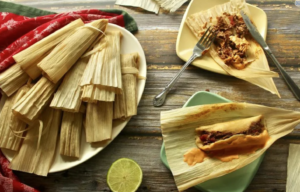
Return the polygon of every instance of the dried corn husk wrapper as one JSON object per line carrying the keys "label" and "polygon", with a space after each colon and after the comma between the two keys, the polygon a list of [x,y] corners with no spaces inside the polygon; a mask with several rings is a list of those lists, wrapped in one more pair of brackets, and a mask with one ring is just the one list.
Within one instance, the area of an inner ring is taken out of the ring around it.
{"label": "dried corn husk wrapper", "polygon": [[17,118],[17,117],[13,115],[12,110],[13,105],[25,95],[25,93],[29,91],[30,87],[30,85],[26,85],[19,89],[17,93],[7,99],[3,107],[3,109],[0,113],[0,148],[2,148],[9,149],[14,151],[18,151],[21,143],[23,134],[26,128],[26,123],[25,123]]}
{"label": "dried corn husk wrapper", "polygon": [[83,104],[81,107],[81,112],[75,113],[68,112],[64,112],[63,115],[61,126],[60,143],[60,154],[62,155],[79,158],[80,154],[80,149],[81,137],[83,122],[83,118],[85,111],[85,107]]}
{"label": "dried corn husk wrapper", "polygon": [[81,104],[81,88],[80,86],[81,78],[88,62],[89,58],[90,57],[86,57],[78,60],[77,62],[66,75],[64,78],[62,83],[55,94],[53,99],[50,105],[50,107],[63,110],[63,111],[74,112],[78,112],[80,108]]}
{"label": "dried corn husk wrapper", "polygon": [[[121,73],[120,50],[120,41],[122,36],[120,31],[112,31],[108,32],[107,31],[105,36],[94,49],[102,50],[100,52],[96,52],[92,55],[87,67],[82,78],[81,86],[92,85],[97,85],[102,89],[106,89],[106,90],[115,92],[117,94],[122,94],[122,77]],[[103,101],[105,100],[100,100]]]}
{"label": "dried corn husk wrapper", "polygon": [[139,56],[137,52],[136,53],[126,54],[122,54],[121,57],[122,74],[123,90],[123,94],[120,94],[116,95],[116,98],[114,104],[114,119],[125,118],[136,115],[137,113],[137,83],[139,71]]}
{"label": "dried corn husk wrapper", "polygon": [[50,81],[47,78],[43,77],[21,98],[13,107],[13,111],[14,115],[20,119],[28,124],[30,124],[34,122],[39,116],[42,112],[49,104],[53,95],[57,88],[59,84],[55,84]]}
{"label": "dried corn husk wrapper", "polygon": [[59,43],[67,37],[71,35],[74,31],[77,28],[84,25],[84,24],[81,19],[77,19],[60,29],[56,31],[40,41],[34,44],[28,48],[20,52],[13,56],[14,59],[21,67],[31,78],[31,79],[35,79],[39,77],[41,74],[41,70],[37,68],[37,65],[49,52],[51,50]]}
{"label": "dried corn husk wrapper", "polygon": [[106,102],[100,101],[96,103],[88,103],[87,106],[86,116],[85,123],[86,141],[89,142],[98,142],[106,140],[111,139],[112,135],[113,112],[113,103],[111,102]]}
{"label": "dried corn husk wrapper", "polygon": [[[251,63],[243,69],[237,69],[226,65],[224,61],[219,57],[216,46],[213,43],[209,51],[211,56],[220,67],[229,74],[238,78],[242,79],[258,86],[274,94],[276,94],[280,97],[277,89],[273,81],[272,77],[278,77],[278,73],[270,71],[266,57],[262,49],[254,40],[247,37],[246,40],[248,44],[248,47],[246,52],[247,56],[247,63]],[[225,13],[235,14],[240,15],[239,10],[243,9],[247,14],[247,15],[251,17],[248,9],[246,3],[240,0],[232,1],[227,3],[221,4],[214,7],[205,11],[199,12],[192,15],[187,18],[186,23],[196,37],[200,39],[205,31],[206,31],[207,27],[216,25],[217,21],[216,17],[221,16]],[[229,20],[224,20],[230,25],[231,25]]]}
{"label": "dried corn husk wrapper", "polygon": [[[300,112],[286,110],[277,108],[273,108],[260,105],[241,103],[229,103],[227,104],[215,104],[189,107],[167,111],[161,113],[161,126],[166,152],[167,159],[174,177],[179,192],[213,178],[219,177],[243,167],[253,161],[261,155],[278,139],[292,132],[295,126],[300,123]],[[193,166],[189,166],[186,162],[183,161],[185,153],[193,148],[197,148],[195,141],[195,129],[201,126],[230,121],[243,118],[252,117],[258,115],[263,115],[265,125],[270,137],[265,146],[254,153],[247,155],[239,155],[239,158],[228,162],[223,162],[219,160],[211,158],[204,159],[204,161]]]}
{"label": "dried corn husk wrapper", "polygon": [[184,3],[188,1],[189,0],[153,0],[158,3],[162,8],[171,12],[174,12],[181,7]]}
{"label": "dried corn husk wrapper", "polygon": [[22,87],[28,81],[29,77],[20,67],[18,64],[16,64],[14,65],[2,73],[0,75],[0,88],[4,94],[8,96],[8,97],[12,95]]}
{"label": "dried corn husk wrapper", "polygon": [[39,145],[38,142],[38,137],[40,129],[39,130],[40,124],[38,123],[34,124],[28,132],[21,147],[19,152],[14,156],[10,164],[11,169],[25,172],[43,176],[47,176],[54,159],[59,130],[61,121],[61,117],[62,111],[58,110],[47,107],[45,111],[41,114],[40,119],[43,123],[41,137]]}
{"label": "dried corn husk wrapper", "polygon": [[50,54],[43,59],[38,65],[38,68],[42,70],[44,76],[46,76],[51,82],[56,83],[61,79],[76,62],[90,46],[96,39],[99,35],[103,36],[105,30],[109,20],[103,19],[99,19],[101,20],[96,20],[79,28],[76,29],[76,31],[62,41],[52,50]]}

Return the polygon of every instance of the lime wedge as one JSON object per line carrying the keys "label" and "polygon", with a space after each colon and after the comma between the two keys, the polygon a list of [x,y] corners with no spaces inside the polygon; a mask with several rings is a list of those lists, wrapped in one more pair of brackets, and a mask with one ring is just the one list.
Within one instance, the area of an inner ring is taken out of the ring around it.
{"label": "lime wedge", "polygon": [[107,178],[107,182],[110,188],[113,192],[135,192],[138,188],[140,185],[142,181],[142,175],[143,177],[142,171],[139,165],[134,161],[130,159],[126,158],[121,158],[113,163],[108,172]]}

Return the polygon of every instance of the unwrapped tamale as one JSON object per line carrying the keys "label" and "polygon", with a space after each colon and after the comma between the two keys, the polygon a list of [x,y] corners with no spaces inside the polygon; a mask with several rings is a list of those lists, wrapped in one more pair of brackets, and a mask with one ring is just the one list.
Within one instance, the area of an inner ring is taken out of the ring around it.
{"label": "unwrapped tamale", "polygon": [[14,59],[29,76],[33,79],[34,79],[38,78],[41,74],[41,70],[37,68],[37,64],[45,57],[46,57],[53,48],[63,40],[72,34],[79,27],[84,26],[84,24],[81,19],[78,19],[58,30],[41,40],[24,50],[20,52],[13,56]]}
{"label": "unwrapped tamale", "polygon": [[[30,87],[29,85],[26,85],[19,89],[19,91],[12,96],[8,98],[7,99],[0,114],[0,148],[2,148],[9,149],[14,151],[18,151],[22,140],[23,133],[19,131],[24,131],[26,127],[26,123],[23,122],[13,115],[12,110],[13,105],[25,95],[25,93],[29,91]],[[21,133],[13,133],[13,131],[19,132]],[[15,136],[15,134],[19,136],[19,137]]]}
{"label": "unwrapped tamale", "polygon": [[13,107],[13,111],[14,115],[18,117],[20,119],[28,124],[30,124],[35,120],[37,119],[44,109],[49,104],[50,100],[52,97],[58,86],[58,84],[51,83],[47,78],[43,77],[21,98]]}
{"label": "unwrapped tamale", "polygon": [[77,62],[72,68],[66,75],[64,78],[62,83],[55,94],[53,99],[50,105],[53,108],[60,109],[64,111],[73,112],[78,112],[80,108],[81,104],[81,92],[80,81],[89,59],[89,57],[85,57],[78,60]]}
{"label": "unwrapped tamale", "polygon": [[123,94],[120,94],[116,95],[116,97],[114,105],[114,119],[123,118],[129,117],[137,114],[137,82],[139,71],[139,57],[138,53],[130,53],[132,54],[127,54],[121,55],[122,76],[123,88]]}
{"label": "unwrapped tamale", "polygon": [[112,135],[112,131],[113,111],[113,103],[111,102],[99,102],[97,103],[88,103],[87,106],[86,118],[85,122],[86,140],[88,142],[97,142],[106,140],[111,139]]}
{"label": "unwrapped tamale", "polygon": [[25,172],[43,176],[47,176],[54,159],[59,130],[61,121],[61,117],[62,111],[58,110],[47,107],[47,109],[41,114],[40,119],[43,123],[42,131],[41,135],[40,144],[38,147],[39,126],[39,123],[35,123],[30,130],[28,130],[26,137],[21,147],[19,152],[15,155],[10,164],[11,169]]}
{"label": "unwrapped tamale", "polygon": [[79,158],[80,156],[80,151],[81,135],[83,124],[83,118],[85,110],[85,109],[79,112],[75,113],[67,112],[63,112],[63,117],[61,125],[60,142],[60,154],[62,155],[74,157]]}
{"label": "unwrapped tamale", "polygon": [[56,83],[63,77],[76,62],[89,47],[95,40],[99,35],[103,35],[109,20],[103,19],[99,19],[101,20],[96,20],[79,28],[72,34],[59,43],[51,52],[51,53],[42,60],[37,66],[42,70],[44,76],[46,76],[51,82]]}
{"label": "unwrapped tamale", "polygon": [[5,95],[10,96],[13,94],[24,85],[28,81],[29,77],[20,67],[18,64],[16,64],[14,65],[2,73],[0,75],[0,88]]}

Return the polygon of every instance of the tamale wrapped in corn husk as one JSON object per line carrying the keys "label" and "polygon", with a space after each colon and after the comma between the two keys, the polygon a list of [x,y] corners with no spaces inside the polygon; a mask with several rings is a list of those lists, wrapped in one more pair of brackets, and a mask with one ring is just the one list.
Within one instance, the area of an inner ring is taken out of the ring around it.
{"label": "tamale wrapped in corn husk", "polygon": [[[206,181],[226,174],[234,171],[252,162],[260,156],[278,139],[292,132],[295,126],[300,123],[300,112],[286,110],[277,108],[273,108],[260,105],[241,103],[227,103],[223,104],[218,104],[202,105],[161,112],[161,126],[163,138],[165,146],[167,159],[179,191],[181,191]],[[193,166],[189,166],[184,160],[184,154],[193,148],[197,148],[195,141],[196,134],[195,129],[201,126],[206,126],[218,123],[241,119],[251,117],[257,116],[262,114],[265,127],[269,135],[269,139],[265,143],[264,147],[250,154],[239,154],[237,159],[228,162],[224,162],[210,157],[205,158],[202,163],[198,163]]]}
{"label": "tamale wrapped in corn husk", "polygon": [[[13,115],[12,110],[13,105],[19,100],[29,91],[30,87],[30,85],[26,85],[19,89],[17,93],[7,99],[4,106],[2,111],[0,113],[0,148],[2,148],[9,149],[14,151],[18,151],[22,140],[23,133],[15,133],[14,135],[13,131],[20,132],[20,131],[24,131],[26,127],[26,123],[23,122]],[[15,136],[15,134],[19,136],[19,137]]]}
{"label": "tamale wrapped in corn husk", "polygon": [[50,107],[63,110],[63,111],[74,112],[78,112],[80,108],[81,104],[81,88],[80,86],[81,78],[88,62],[89,58],[90,57],[86,57],[78,60],[77,62],[72,68],[65,76],[62,83],[55,94],[53,99],[50,105]]}
{"label": "tamale wrapped in corn husk", "polygon": [[[276,87],[273,81],[272,77],[278,77],[277,73],[270,70],[265,54],[261,47],[254,40],[251,35],[246,33],[244,37],[238,38],[237,31],[232,24],[235,22],[230,20],[235,16],[242,18],[239,12],[242,8],[251,19],[251,16],[246,3],[244,4],[239,0],[234,1],[232,0],[230,2],[218,5],[214,7],[207,10],[201,12],[195,13],[187,17],[186,23],[192,32],[197,38],[197,39],[201,38],[204,33],[209,26],[213,28],[217,26],[219,21],[217,17],[222,17],[224,22],[230,27],[233,27],[233,32],[229,33],[230,42],[234,43],[236,47],[242,48],[245,52],[246,57],[242,59],[238,57],[232,56],[231,58],[221,59],[220,54],[225,56],[223,49],[219,50],[219,48],[216,44],[216,42],[219,42],[218,35],[224,34],[223,30],[222,32],[217,32],[217,37],[215,41],[211,46],[209,52],[214,61],[223,69],[226,73],[249,82],[258,86],[276,95],[280,96]],[[236,67],[231,66],[227,65],[227,62],[232,62],[229,60],[233,60],[237,58],[244,61],[232,61]],[[225,15],[230,14],[232,15]]]}
{"label": "tamale wrapped in corn husk", "polygon": [[50,54],[43,59],[37,66],[42,70],[44,76],[54,83],[57,83],[68,71],[82,55],[90,46],[95,40],[98,36],[102,36],[105,30],[109,20],[103,19],[99,19],[101,20],[96,20],[79,28],[73,33],[62,41],[52,50]]}
{"label": "tamale wrapped in corn husk", "polygon": [[84,22],[80,19],[78,19],[58,30],[41,40],[24,50],[20,52],[13,56],[14,59],[21,67],[31,78],[31,79],[35,79],[39,77],[41,75],[41,71],[42,70],[38,69],[37,64],[45,57],[46,57],[53,48],[63,40],[68,37],[79,27],[84,26]]}
{"label": "tamale wrapped in corn husk", "polygon": [[106,89],[101,89],[104,87],[100,87],[96,85],[86,85],[82,87],[84,88],[83,89],[81,99],[83,101],[91,103],[97,103],[95,102],[100,101],[113,102],[115,99],[115,95],[116,95],[114,91]]}
{"label": "tamale wrapped in corn husk", "polygon": [[86,109],[82,110],[81,111],[81,112],[74,113],[68,112],[63,112],[63,117],[61,125],[60,142],[60,154],[62,155],[79,158],[80,156],[80,149],[81,135],[83,123],[83,118],[85,110]]}
{"label": "tamale wrapped in corn husk", "polygon": [[38,146],[39,123],[35,123],[30,130],[28,130],[26,137],[23,142],[21,146],[20,150],[13,158],[10,164],[11,169],[25,172],[43,176],[47,176],[54,159],[56,147],[61,120],[61,116],[62,112],[58,110],[47,107],[41,115],[39,119],[43,122],[42,132],[40,141],[40,145]]}
{"label": "tamale wrapped in corn husk", "polygon": [[138,53],[133,53],[129,54],[125,54],[121,55],[122,78],[123,88],[123,94],[120,94],[116,95],[116,97],[114,105],[114,119],[125,118],[132,116],[137,114],[137,80],[139,72],[139,57]]}
{"label": "tamale wrapped in corn husk", "polygon": [[47,78],[43,77],[21,98],[13,107],[13,111],[14,115],[20,119],[28,124],[34,123],[32,122],[37,119],[42,112],[47,106],[51,100],[51,99],[59,84],[55,84],[50,81]]}
{"label": "tamale wrapped in corn husk", "polygon": [[14,65],[2,73],[0,75],[0,88],[5,95],[10,96],[12,95],[19,89],[28,81],[29,77],[20,67],[18,64],[16,64]]}
{"label": "tamale wrapped in corn husk", "polygon": [[81,86],[88,85],[96,85],[105,90],[114,92],[117,94],[122,94],[122,78],[121,74],[120,53],[120,41],[122,36],[120,31],[108,31],[105,36],[99,43],[96,47],[102,47],[100,52],[97,52],[92,55],[87,68],[86,69],[82,78]]}
{"label": "tamale wrapped in corn husk", "polygon": [[89,142],[97,142],[106,140],[111,139],[112,135],[113,110],[113,103],[111,102],[104,102],[100,101],[96,103],[88,103],[87,106],[85,125],[86,137],[86,141]]}

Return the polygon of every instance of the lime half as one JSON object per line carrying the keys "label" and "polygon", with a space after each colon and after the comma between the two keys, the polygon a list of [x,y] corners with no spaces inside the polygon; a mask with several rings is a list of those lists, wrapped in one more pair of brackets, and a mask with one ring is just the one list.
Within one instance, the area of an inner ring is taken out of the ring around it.
{"label": "lime half", "polygon": [[113,192],[133,192],[137,190],[140,185],[142,181],[142,175],[143,177],[142,171],[139,165],[134,161],[130,159],[126,158],[121,158],[113,163],[108,172],[107,178],[107,182],[110,188]]}

